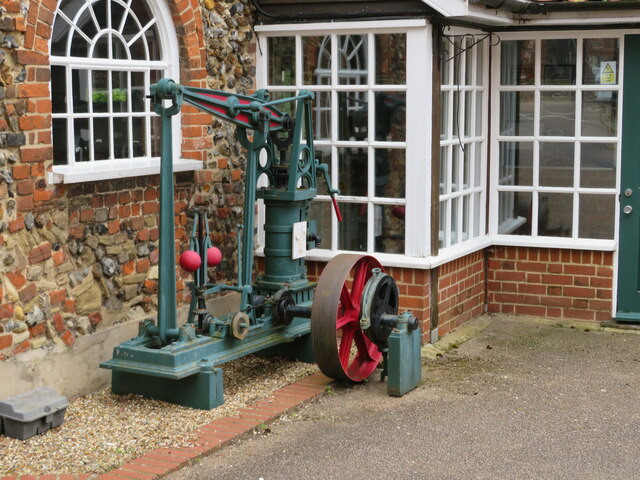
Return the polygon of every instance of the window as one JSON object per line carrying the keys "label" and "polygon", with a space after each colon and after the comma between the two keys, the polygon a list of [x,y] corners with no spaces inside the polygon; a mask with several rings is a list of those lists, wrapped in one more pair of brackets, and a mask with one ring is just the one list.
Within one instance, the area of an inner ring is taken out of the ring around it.
{"label": "window", "polygon": [[68,173],[63,181],[82,181],[86,179],[110,178],[106,171],[111,170],[113,176],[152,173],[148,170],[140,169],[158,160],[160,153],[160,118],[151,111],[148,98],[149,86],[161,78],[175,73],[169,61],[175,41],[171,42],[165,24],[159,20],[166,12],[154,1],[154,9],[143,0],[124,1],[120,0],[63,0],[60,4],[55,19],[50,47],[51,53],[52,131],[54,150],[54,172]]}
{"label": "window", "polygon": [[620,153],[620,117],[618,113],[620,49],[620,38],[590,38],[589,34],[564,38],[512,39],[504,36],[499,47],[500,61],[494,77],[499,83],[494,105],[498,116],[495,127],[496,139],[492,149],[496,158],[492,177],[496,187],[492,223],[492,231],[496,234],[534,238],[542,242],[584,241],[594,247],[614,239],[617,167]]}
{"label": "window", "polygon": [[[343,223],[337,222],[324,182],[319,181],[319,196],[312,202],[310,220],[316,221],[322,241],[320,248],[328,254],[337,251],[367,252],[380,254],[425,256],[427,240],[427,208],[409,204],[409,197],[428,199],[430,179],[426,176],[408,179],[410,158],[419,166],[419,173],[429,161],[425,120],[430,114],[426,102],[426,92],[420,92],[414,97],[408,86],[412,80],[419,88],[428,90],[425,65],[431,61],[426,28],[417,33],[403,29],[388,28],[381,31],[361,28],[336,27],[332,33],[326,26],[316,32],[309,28],[304,32],[269,32],[262,44],[263,61],[259,70],[259,86],[269,89],[272,99],[293,96],[303,88],[315,92],[313,109],[316,157],[328,166],[333,186],[340,189],[338,201],[343,218]],[[421,145],[411,143],[409,137],[422,127]],[[410,212],[423,218],[412,224],[409,220]],[[418,77],[421,67],[426,75]]]}
{"label": "window", "polygon": [[447,35],[442,39],[441,90],[441,121],[439,201],[439,247],[443,249],[485,236],[486,186],[486,139],[487,69],[486,65],[488,37],[484,34],[477,34]]}

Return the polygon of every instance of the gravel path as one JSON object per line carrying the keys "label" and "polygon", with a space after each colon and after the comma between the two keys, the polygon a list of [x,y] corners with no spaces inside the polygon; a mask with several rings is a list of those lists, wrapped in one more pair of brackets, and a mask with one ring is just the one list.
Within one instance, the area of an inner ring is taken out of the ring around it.
{"label": "gravel path", "polygon": [[194,430],[216,418],[235,414],[240,408],[267,396],[278,389],[317,371],[317,367],[313,365],[276,359],[266,359],[250,356],[224,365],[225,404],[210,411],[197,410],[143,398],[137,395],[117,396],[111,393],[109,388],[74,399],[70,402],[63,425],[42,435],[23,441],[0,436],[0,476],[15,474],[21,475],[103,473],[112,469],[155,448],[166,446],[193,446],[196,442]]}

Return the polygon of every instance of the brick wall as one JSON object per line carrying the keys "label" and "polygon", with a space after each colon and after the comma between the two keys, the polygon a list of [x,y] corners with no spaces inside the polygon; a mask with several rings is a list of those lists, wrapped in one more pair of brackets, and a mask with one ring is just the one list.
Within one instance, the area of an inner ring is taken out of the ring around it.
{"label": "brick wall", "polygon": [[489,261],[488,306],[490,312],[602,321],[611,319],[613,276],[613,253],[603,252],[515,247],[492,247]]}
{"label": "brick wall", "polygon": [[[126,318],[131,311],[155,311],[158,273],[158,176],[99,181],[73,185],[50,185],[45,179],[52,166],[49,43],[58,0],[0,0],[0,359],[53,344],[71,347],[78,335],[86,335]],[[211,275],[235,277],[235,226],[242,218],[244,156],[235,139],[235,128],[187,105],[182,110],[182,157],[202,160],[204,170],[176,175],[176,253],[187,248],[191,223],[186,214],[190,207],[201,206],[208,212],[214,242],[222,248],[224,263]],[[190,86],[215,88],[245,93],[253,87],[255,46],[252,35],[248,1],[224,2],[189,0],[168,0],[179,43],[181,83]],[[190,298],[185,287],[185,273],[177,269],[178,300],[185,303]]]}
{"label": "brick wall", "polygon": [[479,251],[443,265],[439,268],[438,277],[438,335],[441,336],[470,320],[482,314],[484,310],[485,300],[485,280],[486,276],[483,251]]}

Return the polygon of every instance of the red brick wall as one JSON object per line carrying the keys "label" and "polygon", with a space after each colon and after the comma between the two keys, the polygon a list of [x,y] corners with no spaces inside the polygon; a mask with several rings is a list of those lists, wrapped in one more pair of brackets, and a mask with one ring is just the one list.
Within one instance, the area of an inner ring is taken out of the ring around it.
{"label": "red brick wall", "polygon": [[603,252],[517,247],[492,247],[489,268],[488,300],[490,312],[602,321],[611,319],[613,278],[613,252]]}
{"label": "red brick wall", "polygon": [[485,298],[485,278],[484,251],[479,251],[440,266],[438,274],[438,336],[443,335],[464,323],[482,314],[484,310]]}

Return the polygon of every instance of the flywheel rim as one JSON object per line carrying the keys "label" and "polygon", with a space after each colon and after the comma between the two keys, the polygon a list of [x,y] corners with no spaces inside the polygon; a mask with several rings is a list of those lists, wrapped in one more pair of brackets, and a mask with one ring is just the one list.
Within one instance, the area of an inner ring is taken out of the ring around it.
{"label": "flywheel rim", "polygon": [[[383,269],[379,261],[370,255],[340,254],[333,258],[324,269],[317,286],[311,313],[311,339],[316,360],[321,371],[332,379],[362,382],[375,370],[382,357],[377,347],[361,329],[359,323],[362,293],[367,282],[372,275],[373,268]],[[357,351],[355,357],[351,358],[350,353],[354,344]],[[347,284],[351,276],[353,276],[350,289]]]}

